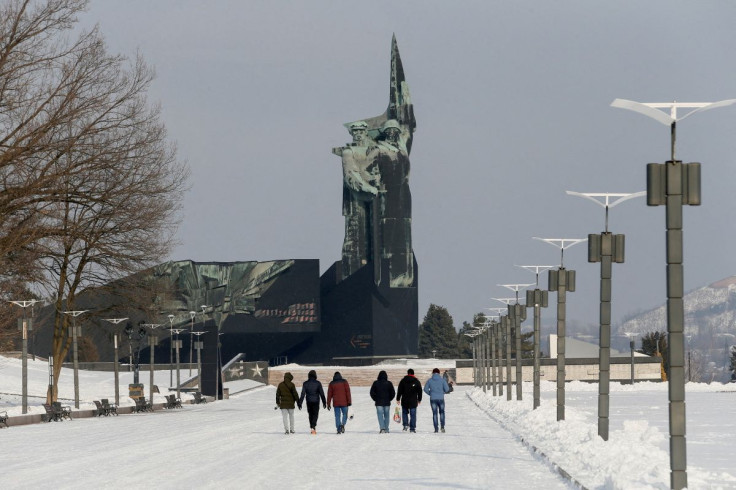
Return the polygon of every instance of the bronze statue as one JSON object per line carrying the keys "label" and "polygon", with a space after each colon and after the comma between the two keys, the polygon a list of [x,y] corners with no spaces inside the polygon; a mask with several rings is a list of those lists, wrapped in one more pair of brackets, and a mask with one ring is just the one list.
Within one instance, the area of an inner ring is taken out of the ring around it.
{"label": "bronze statue", "polygon": [[408,87],[406,83],[395,37],[392,41],[391,74],[389,105],[383,115],[346,124],[354,141],[345,147],[332,149],[334,153],[342,157],[344,183],[343,188],[343,214],[345,218],[345,236],[343,245],[342,280],[369,264],[373,266],[376,284],[381,282],[381,259],[387,260],[389,264],[389,283],[391,287],[415,287],[413,251],[411,236],[411,197],[408,181],[410,165],[409,158],[413,134],[416,125]]}

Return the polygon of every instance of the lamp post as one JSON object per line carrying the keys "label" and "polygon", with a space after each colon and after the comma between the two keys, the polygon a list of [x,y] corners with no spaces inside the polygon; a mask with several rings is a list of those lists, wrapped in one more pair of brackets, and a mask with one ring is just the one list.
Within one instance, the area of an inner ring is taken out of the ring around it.
{"label": "lamp post", "polygon": [[198,338],[194,346],[197,352],[197,374],[198,390],[201,394],[201,351],[203,347],[203,342],[199,340],[200,336],[206,332],[192,332]]}
{"label": "lamp post", "polygon": [[74,380],[75,408],[79,409],[79,381],[78,372],[79,368],[78,359],[78,337],[81,336],[81,325],[78,331],[75,322],[78,316],[88,311],[89,310],[77,310],[73,311],[64,311],[63,313],[72,316],[72,325],[71,334],[73,346],[73,358]]}
{"label": "lamp post", "polygon": [[480,327],[479,332],[480,333],[479,338],[483,362],[482,363],[482,372],[481,376],[483,387],[483,391],[486,392],[490,389],[490,362],[489,335],[488,326],[485,324]]}
{"label": "lamp post", "polygon": [[[667,287],[667,313],[670,373],[668,380],[670,444],[671,487],[678,490],[687,487],[685,383],[684,368],[684,307],[683,230],[682,205],[701,205],[700,182],[700,163],[684,163],[675,159],[676,128],[677,122],[695,113],[736,103],[736,98],[717,102],[687,103],[677,102],[655,103],[642,103],[616,98],[610,106],[638,112],[670,127],[670,159],[663,164],[651,163],[647,165],[647,206],[666,205],[666,237]],[[677,117],[677,108],[694,109],[681,117]],[[658,109],[670,109],[668,114]]]}
{"label": "lamp post", "polygon": [[26,414],[28,405],[27,396],[27,367],[28,345],[28,337],[29,333],[32,329],[32,314],[30,319],[26,319],[26,308],[30,306],[31,307],[38,301],[34,299],[32,300],[14,300],[9,302],[22,308],[23,314],[22,318],[18,322],[18,327],[22,335],[22,397],[22,414]]}
{"label": "lamp post", "polygon": [[149,365],[149,400],[151,404],[151,408],[153,408],[155,378],[154,380],[155,368],[155,347],[158,342],[157,336],[154,332],[156,328],[162,326],[162,324],[151,324],[143,323],[139,326],[147,330],[150,356]]}
{"label": "lamp post", "polygon": [[113,324],[116,327],[113,327],[114,356],[114,371],[115,393],[115,402],[116,406],[119,406],[119,373],[118,350],[118,336],[117,325],[123,321],[127,320],[129,318],[118,318],[102,319]]}
{"label": "lamp post", "polygon": [[608,231],[609,209],[627,200],[646,195],[645,191],[633,193],[582,193],[571,191],[565,191],[570,195],[586,198],[605,208],[605,229],[600,235],[594,234],[588,234],[588,263],[600,262],[600,301],[599,316],[600,320],[599,337],[599,386],[598,409],[598,434],[604,441],[608,441],[609,433],[610,360],[611,330],[612,263],[624,263],[624,256],[625,236],[621,234],[613,234]]}
{"label": "lamp post", "polygon": [[632,387],[635,382],[635,337],[639,334],[635,332],[623,332],[629,339],[630,348],[631,364],[631,381]]}
{"label": "lamp post", "polygon": [[519,267],[534,273],[536,286],[534,290],[527,290],[526,307],[534,307],[534,336],[533,340],[534,344],[533,363],[533,409],[537,409],[540,405],[541,394],[540,393],[540,340],[541,324],[541,307],[548,308],[548,291],[539,289],[539,273],[550,270],[555,266],[541,265],[520,265]]}
{"label": "lamp post", "polygon": [[189,361],[189,377],[191,378],[192,374],[193,352],[193,347],[194,325],[194,320],[196,315],[196,311],[190,311],[189,313],[191,321],[190,338]]}
{"label": "lamp post", "polygon": [[186,329],[173,329],[174,335],[176,336],[174,342],[174,346],[176,354],[176,395],[178,399],[180,396],[180,356],[181,340],[178,339],[178,334],[182,332],[186,331]]}
{"label": "lamp post", "polygon": [[514,304],[507,306],[510,316],[514,323],[516,350],[516,397],[517,401],[522,400],[522,353],[521,330],[521,323],[526,320],[526,307],[519,303],[519,291],[533,285],[534,284],[499,284],[501,286],[514,291],[516,300]]}
{"label": "lamp post", "polygon": [[564,269],[564,250],[584,241],[587,239],[554,238],[546,238],[532,237],[559,248],[561,253],[560,260],[560,267],[556,270],[548,270],[548,290],[557,292],[557,374],[556,378],[557,386],[557,421],[565,420],[565,367],[566,363],[565,354],[566,319],[566,292],[575,292],[575,271]]}
{"label": "lamp post", "polygon": [[169,337],[170,343],[170,358],[169,362],[170,370],[170,380],[169,387],[173,386],[173,348],[174,350],[173,341],[173,323],[175,316],[169,313],[168,318],[170,325],[170,339]]}
{"label": "lamp post", "polygon": [[[506,372],[507,394],[507,399],[509,402],[512,398],[511,389],[511,329],[515,328],[516,320],[514,316],[514,304],[517,300],[517,298],[491,298],[507,305],[507,315],[501,317],[501,320],[504,331],[506,351]],[[516,381],[518,386],[520,381],[517,367],[517,376]],[[517,401],[519,398],[518,387],[517,389]]]}
{"label": "lamp post", "polygon": [[472,357],[472,369],[473,385],[477,387],[476,374],[476,345],[475,334],[464,334],[471,339]]}
{"label": "lamp post", "polygon": [[[493,396],[497,396],[497,377],[496,368],[498,364],[498,360],[496,357],[496,326],[499,316],[497,315],[483,315],[487,322],[488,340],[488,354],[490,358],[491,371],[490,376],[491,386],[493,390]],[[502,310],[505,308],[497,308],[496,309]],[[487,309],[493,309],[492,307]]]}

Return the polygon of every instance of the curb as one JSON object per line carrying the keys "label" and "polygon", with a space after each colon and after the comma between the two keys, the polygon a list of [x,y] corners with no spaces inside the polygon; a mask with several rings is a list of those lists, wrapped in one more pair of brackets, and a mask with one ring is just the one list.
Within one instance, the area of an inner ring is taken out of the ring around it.
{"label": "curb", "polygon": [[548,457],[545,453],[535,446],[527,441],[522,437],[511,430],[499,420],[494,417],[487,411],[482,409],[471,397],[469,392],[465,392],[466,396],[480,409],[491,419],[495,421],[500,426],[505,430],[510,433],[533,453],[537,455],[545,461],[555,471],[561,476],[566,479],[572,484],[581,490],[589,490],[585,486],[574,478],[565,470]]}
{"label": "curb", "polygon": [[[42,414],[27,414],[23,415],[9,416],[7,422],[8,428],[12,427],[42,423],[42,417],[46,414]],[[76,410],[72,412],[72,421],[77,419],[86,418],[91,418],[96,417],[94,409],[83,409],[81,410]],[[119,415],[125,415],[134,414],[135,407],[131,405],[118,407],[117,411]],[[162,412],[170,410],[164,409],[164,403],[157,403],[153,405],[155,411]],[[182,404],[193,405],[193,400],[187,400]]]}

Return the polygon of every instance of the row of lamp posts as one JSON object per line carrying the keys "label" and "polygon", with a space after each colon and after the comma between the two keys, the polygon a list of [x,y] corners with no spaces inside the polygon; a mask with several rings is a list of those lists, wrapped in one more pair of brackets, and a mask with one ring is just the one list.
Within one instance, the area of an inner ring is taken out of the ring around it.
{"label": "row of lamp posts", "polygon": [[[608,231],[608,213],[610,208],[625,200],[645,195],[649,206],[666,205],[667,320],[669,353],[669,373],[670,487],[679,490],[687,487],[685,423],[685,374],[683,232],[682,206],[701,204],[700,163],[685,163],[675,159],[676,123],[694,113],[736,103],[736,98],[712,103],[641,103],[616,98],[610,106],[642,113],[670,127],[671,141],[671,158],[663,164],[651,163],[647,165],[647,191],[627,194],[568,192],[569,194],[591,199],[605,208],[606,215],[605,230],[600,234],[589,234],[588,239],[588,262],[601,262],[600,298],[598,432],[601,439],[608,440],[609,416],[611,289],[612,264],[624,262],[624,235],[614,235]],[[467,335],[473,338],[473,366],[476,383],[488,381],[478,370],[488,362],[482,355],[493,352],[482,347],[484,336],[498,340],[504,331],[506,339],[507,399],[511,399],[509,391],[510,364],[509,323],[514,322],[517,347],[517,399],[521,399],[520,390],[521,378],[518,368],[520,356],[520,331],[516,327],[521,314],[517,290],[517,303],[508,305],[509,314],[497,322],[493,319],[478,330]],[[557,291],[557,420],[564,420],[565,344],[566,292],[575,290],[575,271],[564,269],[562,259],[558,270],[549,270],[548,291]],[[546,300],[539,290],[527,291],[527,307],[535,306],[535,330],[534,369],[535,397],[534,408],[538,408],[538,309]],[[566,248],[586,240],[582,239],[539,239],[560,247],[562,255]],[[631,380],[634,381],[634,340],[631,334]],[[692,109],[689,113],[677,118],[677,108]],[[670,109],[668,114],[659,109]],[[498,391],[502,396],[502,383]]]}
{"label": "row of lamp posts", "polygon": [[[152,332],[164,324],[152,324],[140,323],[137,333],[130,324],[124,329],[129,341],[129,370],[135,363],[134,383],[139,383],[138,360],[138,352],[134,364],[132,346],[133,342],[137,340],[139,352],[142,339],[148,334],[150,353],[150,379],[149,398],[153,401],[154,373],[154,349],[157,344],[157,336]],[[22,368],[22,382],[21,393],[22,413],[26,414],[28,410],[28,384],[27,371],[28,339],[33,327],[33,312],[29,317],[26,313],[28,307],[33,307],[39,300],[15,300],[9,301],[22,308],[23,313],[18,322],[18,328],[21,332],[22,342],[21,362]],[[78,340],[81,335],[81,326],[76,326],[76,319],[89,310],[74,310],[62,312],[72,318],[72,324],[68,334],[72,341],[73,378],[74,386],[74,402],[75,408],[79,409],[79,373]],[[190,334],[190,352],[189,361],[191,374],[192,348],[197,350],[198,391],[201,391],[201,351],[204,345],[198,338],[206,332],[194,332],[194,321],[196,312],[190,311],[192,330]],[[172,354],[176,348],[176,395],[180,397],[180,354],[181,342],[178,338],[178,334],[186,330],[173,328],[174,315],[169,315]],[[118,328],[113,329],[115,402],[118,406],[120,402],[118,350],[119,346],[119,340]],[[53,389],[53,357],[49,355],[49,389]],[[102,319],[116,326],[129,318],[108,318]],[[173,364],[173,354],[170,358],[170,380],[173,385],[173,372],[171,368]],[[203,304],[202,309],[203,318],[206,319],[206,312],[207,306]],[[195,335],[199,340],[192,342]]]}

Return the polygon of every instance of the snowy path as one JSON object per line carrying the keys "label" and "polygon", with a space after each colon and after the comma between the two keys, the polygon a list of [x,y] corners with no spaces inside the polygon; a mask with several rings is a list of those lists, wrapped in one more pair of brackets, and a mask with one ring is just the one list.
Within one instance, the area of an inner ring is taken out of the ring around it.
{"label": "snowy path", "polygon": [[18,427],[0,432],[2,447],[3,470],[0,474],[0,487],[9,488],[103,486],[107,488],[123,488],[132,485],[165,488],[428,488],[569,488],[569,484],[474,405],[460,388],[447,398],[447,434],[434,434],[428,400],[419,407],[417,434],[405,433],[392,421],[392,433],[379,436],[374,408],[365,388],[354,388],[355,419],[346,425],[346,435],[335,435],[333,413],[321,410],[317,436],[309,435],[306,409],[296,413],[296,435],[283,435],[280,413],[273,409],[274,387],[263,387],[233,397],[229,400],[207,405],[191,406],[169,413],[141,414]]}

